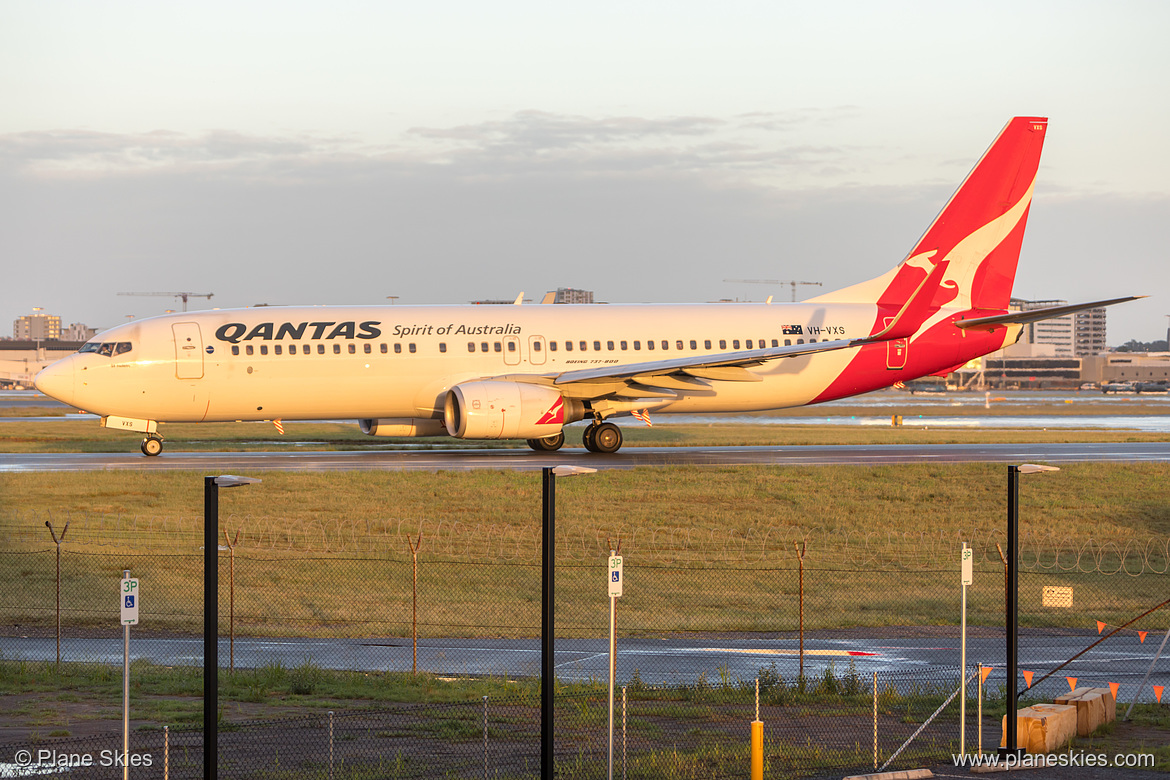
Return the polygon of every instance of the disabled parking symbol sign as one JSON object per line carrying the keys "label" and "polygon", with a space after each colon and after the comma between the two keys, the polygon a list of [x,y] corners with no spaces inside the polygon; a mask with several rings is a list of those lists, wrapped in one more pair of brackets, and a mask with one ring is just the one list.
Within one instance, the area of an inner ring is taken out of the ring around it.
{"label": "disabled parking symbol sign", "polygon": [[139,609],[139,581],[136,577],[119,580],[120,593],[121,625],[137,625],[139,621],[138,617]]}

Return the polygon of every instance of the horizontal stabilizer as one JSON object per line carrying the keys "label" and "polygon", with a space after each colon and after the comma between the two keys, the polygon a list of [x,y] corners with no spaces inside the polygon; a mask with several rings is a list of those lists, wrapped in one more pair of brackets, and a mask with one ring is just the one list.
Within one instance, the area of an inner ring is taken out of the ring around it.
{"label": "horizontal stabilizer", "polygon": [[869,337],[876,341],[901,339],[913,336],[930,314],[930,305],[946,271],[948,261],[943,261],[936,264],[895,316],[883,330]]}
{"label": "horizontal stabilizer", "polygon": [[964,329],[992,330],[1002,326],[1014,324],[1023,324],[1051,319],[1086,310],[1107,306],[1139,299],[1148,296],[1130,296],[1120,298],[1056,307],[1008,313],[999,315],[958,320],[954,324],[958,327]]}

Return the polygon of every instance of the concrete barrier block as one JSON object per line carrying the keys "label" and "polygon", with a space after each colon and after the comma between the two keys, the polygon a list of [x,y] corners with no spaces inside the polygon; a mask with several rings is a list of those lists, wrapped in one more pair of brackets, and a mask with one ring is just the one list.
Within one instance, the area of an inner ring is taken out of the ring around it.
{"label": "concrete barrier block", "polygon": [[[1024,748],[1030,753],[1048,753],[1063,748],[1077,733],[1077,708],[1072,705],[1050,704],[1035,704],[1030,707],[1019,710],[1017,714],[1017,735],[1019,746]],[[1002,721],[1001,747],[1006,747],[1006,714]]]}

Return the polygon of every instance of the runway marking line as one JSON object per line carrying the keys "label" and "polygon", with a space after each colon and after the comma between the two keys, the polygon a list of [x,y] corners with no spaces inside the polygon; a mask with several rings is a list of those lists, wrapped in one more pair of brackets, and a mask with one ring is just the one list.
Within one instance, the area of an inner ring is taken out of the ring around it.
{"label": "runway marking line", "polygon": [[[767,655],[799,655],[801,651],[792,649],[751,649],[729,648],[697,648],[701,652],[718,652]],[[876,656],[880,654],[869,652],[832,649],[811,649],[803,651],[805,655],[818,656],[835,656],[839,657],[856,656]]]}

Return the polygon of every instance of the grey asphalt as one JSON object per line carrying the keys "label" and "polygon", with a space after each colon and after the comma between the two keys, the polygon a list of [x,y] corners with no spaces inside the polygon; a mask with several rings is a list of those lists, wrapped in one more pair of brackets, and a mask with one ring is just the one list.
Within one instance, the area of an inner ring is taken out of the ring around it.
{"label": "grey asphalt", "polygon": [[[618,638],[618,681],[627,681],[636,673],[647,684],[692,685],[703,676],[709,682],[754,680],[761,668],[774,669],[787,681],[798,677],[799,639],[712,637]],[[959,636],[906,636],[805,639],[805,676],[820,677],[830,666],[838,677],[853,671],[865,679],[875,672],[893,684],[943,683],[952,678],[957,686],[960,651]],[[275,663],[290,669],[308,662],[321,668],[363,671],[410,671],[413,649],[409,638],[238,638],[234,644],[237,668],[260,668]],[[418,668],[444,675],[536,676],[540,670],[540,639],[443,638],[418,641]],[[1103,687],[1112,682],[1120,684],[1119,700],[1130,701],[1157,651],[1161,638],[1151,635],[1144,644],[1128,634],[1102,644],[1037,686],[1034,692],[1047,698],[1068,691],[1067,675],[1078,678],[1078,685]],[[555,662],[557,677],[569,681],[606,680],[608,673],[607,638],[557,638]],[[1096,636],[1021,637],[1019,668],[1041,675],[1095,642]],[[137,638],[131,630],[131,657],[163,665],[201,665],[201,638]],[[122,663],[122,639],[66,637],[61,644],[63,659],[118,664]],[[977,663],[994,666],[987,683],[996,689],[1004,684],[1004,638],[995,636],[968,636],[968,660],[972,671]],[[53,637],[0,637],[0,656],[7,660],[54,660],[57,646]],[[1153,701],[1152,685],[1170,686],[1170,659],[1163,655],[1146,686],[1141,700]],[[230,643],[221,637],[219,655],[222,666],[229,665]]]}
{"label": "grey asphalt", "polygon": [[693,466],[879,464],[986,462],[1008,463],[1139,462],[1170,462],[1170,442],[1119,442],[1109,443],[874,445],[715,447],[627,447],[613,455],[601,455],[574,448],[550,454],[516,449],[463,449],[308,452],[167,452],[155,458],[135,453],[0,453],[0,472],[131,470],[145,471],[184,470],[211,472],[387,470],[395,471],[475,470],[537,470],[543,467],[569,464],[601,469],[627,469],[645,466],[689,465]]}

